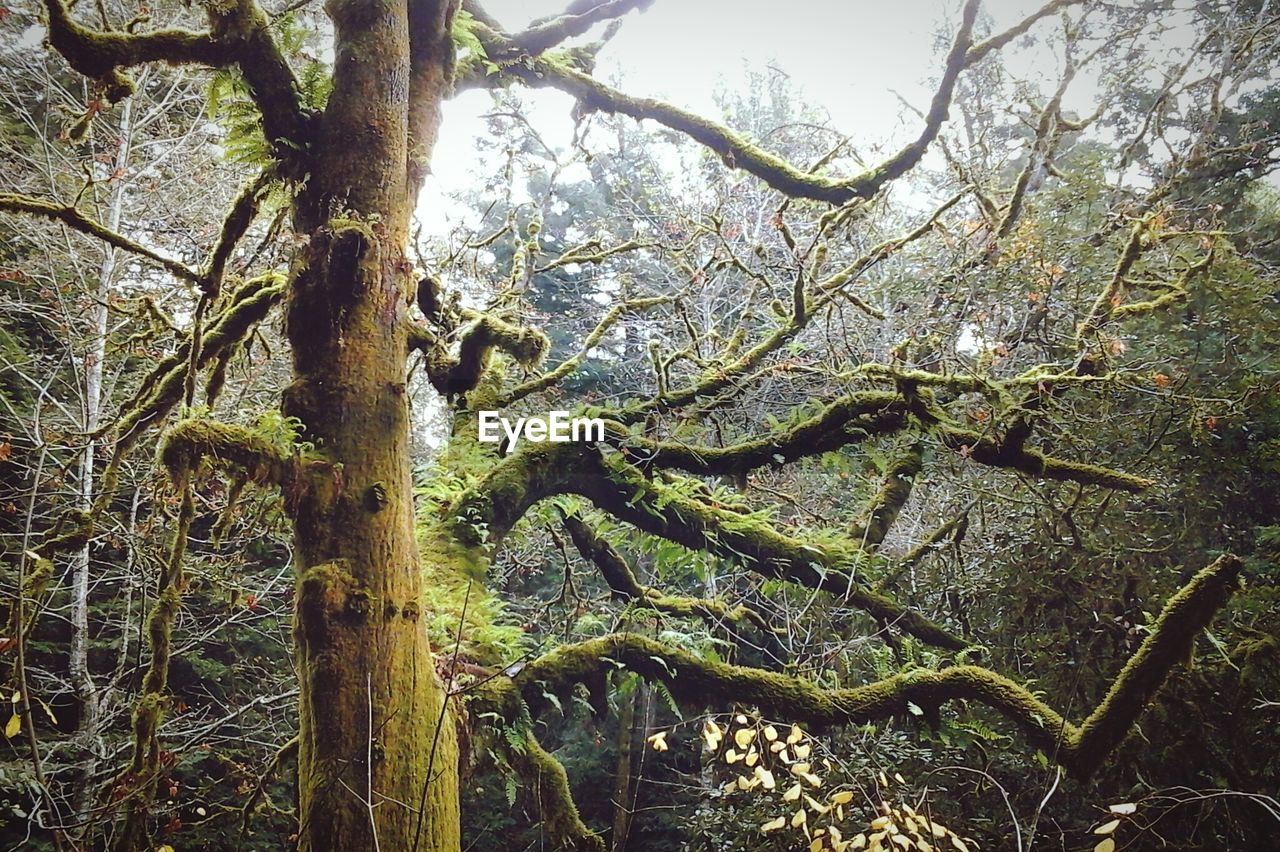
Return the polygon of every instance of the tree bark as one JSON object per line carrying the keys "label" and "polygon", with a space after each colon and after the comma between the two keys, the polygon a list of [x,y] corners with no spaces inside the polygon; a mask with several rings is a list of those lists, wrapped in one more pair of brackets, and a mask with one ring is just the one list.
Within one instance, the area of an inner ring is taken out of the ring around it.
{"label": "tree bark", "polygon": [[[415,189],[409,170],[409,115],[425,112],[429,126],[419,126],[414,162],[425,163],[450,74],[436,72],[425,89],[417,73],[410,106],[410,10],[404,0],[332,0],[326,7],[335,27],[334,87],[316,133],[312,177],[294,205],[295,229],[309,238],[293,262],[285,326],[292,348],[294,380],[283,396],[284,414],[299,418],[317,453],[285,495],[295,529],[297,586],[294,645],[301,688],[298,755],[300,850],[456,850],[460,844],[456,732],[428,642],[423,611],[422,558],[443,564],[457,558],[444,546],[418,554],[410,470],[407,393],[408,307],[415,289],[405,251]],[[448,40],[436,39],[413,61],[449,70]],[[425,3],[437,24],[449,20],[448,3]]]}

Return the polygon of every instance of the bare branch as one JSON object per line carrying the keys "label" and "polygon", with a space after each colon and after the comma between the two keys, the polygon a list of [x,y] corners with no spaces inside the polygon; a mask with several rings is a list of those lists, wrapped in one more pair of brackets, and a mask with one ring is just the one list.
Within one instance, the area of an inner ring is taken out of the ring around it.
{"label": "bare branch", "polygon": [[75,230],[98,239],[114,247],[153,261],[178,278],[202,286],[205,279],[199,272],[174,259],[163,256],[87,217],[73,206],[58,205],[38,199],[18,194],[2,193],[0,197],[0,210],[38,216],[60,222]]}

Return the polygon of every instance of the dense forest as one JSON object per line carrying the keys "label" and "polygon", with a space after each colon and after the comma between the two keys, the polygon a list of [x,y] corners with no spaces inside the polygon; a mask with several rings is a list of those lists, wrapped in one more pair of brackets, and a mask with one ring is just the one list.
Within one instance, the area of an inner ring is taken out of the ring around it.
{"label": "dense forest", "polygon": [[[3,0],[0,13],[0,669],[0,841],[6,849],[96,850],[960,850],[1273,849],[1280,824],[1280,11],[1270,0],[959,0],[937,3],[930,62],[911,80],[853,80],[902,94],[895,128],[837,120],[769,55],[724,71],[710,111],[631,84],[630,72],[725,38],[711,28],[622,51],[627,28],[679,0],[569,0],[551,16],[498,0]],[[850,55],[901,38],[870,4],[831,1],[814,17],[779,4],[712,2],[722,16],[756,16],[794,57],[817,29],[845,31]],[[464,190],[440,190],[433,157],[462,98],[483,104]],[[553,411],[600,426],[571,440],[545,440]],[[525,418],[523,435],[490,440],[481,417]],[[838,79],[852,64],[833,54],[823,72]]]}

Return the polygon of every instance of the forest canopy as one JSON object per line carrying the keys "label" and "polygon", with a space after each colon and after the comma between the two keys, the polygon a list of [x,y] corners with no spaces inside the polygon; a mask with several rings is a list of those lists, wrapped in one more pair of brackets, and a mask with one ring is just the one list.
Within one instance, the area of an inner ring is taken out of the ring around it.
{"label": "forest canopy", "polygon": [[962,0],[883,5],[807,0],[788,5],[662,0],[204,0],[3,0],[0,20],[0,676],[4,682],[0,839],[9,849],[518,850],[1263,849],[1280,825],[1280,30],[1280,11],[1264,0]]}

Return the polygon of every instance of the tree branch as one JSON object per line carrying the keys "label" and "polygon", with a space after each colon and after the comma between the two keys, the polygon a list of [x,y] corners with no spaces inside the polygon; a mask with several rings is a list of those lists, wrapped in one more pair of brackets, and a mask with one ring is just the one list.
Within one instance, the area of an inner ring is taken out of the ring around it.
{"label": "tree branch", "polygon": [[1022,447],[1018,442],[1002,441],[990,436],[956,426],[943,425],[936,428],[936,433],[943,444],[975,462],[991,466],[1013,469],[1037,477],[1061,481],[1068,481],[1120,490],[1133,493],[1144,490],[1153,484],[1152,480],[1097,465],[1069,461],[1048,456],[1038,451]]}
{"label": "tree branch", "polygon": [[562,694],[578,683],[596,683],[618,664],[646,678],[665,683],[677,700],[690,707],[753,705],[765,714],[815,725],[861,724],[908,713],[908,703],[933,711],[948,701],[969,700],[983,704],[1005,717],[1021,732],[1028,745],[1039,750],[1081,781],[1090,777],[1122,741],[1178,661],[1184,658],[1197,637],[1239,585],[1240,560],[1226,555],[1204,569],[1169,600],[1143,644],[1118,675],[1099,707],[1077,728],[1023,686],[988,669],[964,664],[936,671],[920,669],[861,686],[841,689],[822,689],[808,681],[778,673],[708,661],[683,650],[633,634],[616,634],[559,648],[531,662],[514,677],[529,707],[540,708],[547,703],[543,693]]}
{"label": "tree branch", "polygon": [[[174,353],[162,361],[143,380],[134,396],[124,407],[121,417],[107,428],[116,428],[120,435],[113,453],[112,467],[129,450],[147,427],[163,418],[182,397],[185,381],[190,365],[191,341],[187,341]],[[198,369],[221,357],[233,346],[243,341],[250,330],[263,320],[272,307],[280,301],[286,285],[277,275],[266,275],[248,282],[235,292],[228,305],[203,334],[196,367]]]}
{"label": "tree branch", "polygon": [[906,426],[909,407],[900,394],[894,392],[864,391],[841,398],[829,404],[816,414],[784,430],[725,447],[698,446],[669,441],[654,441],[629,435],[608,434],[607,439],[624,450],[627,457],[643,467],[675,468],[702,475],[734,475],[770,465],[779,466],[837,449],[847,445],[898,431]]}
{"label": "tree branch", "polygon": [[[957,36],[945,62],[943,74],[920,135],[891,158],[860,175],[845,179],[831,179],[796,167],[719,124],[656,99],[629,96],[598,81],[569,62],[540,57],[532,60],[502,64],[500,75],[519,79],[532,87],[555,87],[578,100],[580,110],[622,114],[638,120],[650,119],[685,134],[718,154],[730,168],[741,168],[790,198],[806,198],[839,206],[856,199],[873,197],[888,183],[902,176],[917,164],[947,118],[956,80],[966,66],[979,0],[967,0]],[[491,58],[503,54],[505,39],[478,22],[475,29]]]}
{"label": "tree branch", "polygon": [[228,262],[238,243],[248,230],[257,215],[264,197],[275,178],[270,170],[265,170],[238,194],[222,224],[218,239],[202,274],[202,288],[211,297],[216,297],[220,291]]}
{"label": "tree branch", "polygon": [[851,544],[826,543],[819,545],[794,539],[777,531],[769,519],[720,508],[690,497],[675,487],[647,478],[632,466],[601,458],[600,473],[588,476],[585,461],[566,488],[590,500],[598,508],[642,530],[696,550],[705,551],[736,562],[761,575],[781,579],[836,595],[840,600],[937,647],[960,650],[971,644],[916,612],[866,588],[856,576],[857,567],[867,558],[866,552]]}
{"label": "tree branch", "polygon": [[524,366],[536,366],[545,355],[550,342],[543,333],[535,329],[510,324],[490,314],[468,311],[463,314],[468,324],[459,332],[460,340],[458,354],[454,356],[437,347],[429,356],[427,367],[430,381],[437,390],[446,395],[464,394],[476,387],[489,364],[493,351],[502,351]]}
{"label": "tree branch", "polygon": [[284,485],[294,468],[294,460],[268,439],[246,427],[204,419],[187,419],[178,422],[165,433],[159,449],[159,459],[175,482],[182,482],[207,459],[219,467],[232,469],[259,485]]}
{"label": "tree branch", "polygon": [[558,848],[570,852],[604,852],[605,846],[601,837],[585,825],[572,795],[563,766],[541,746],[532,733],[532,722],[520,693],[510,679],[498,676],[466,691],[466,706],[471,716],[490,715],[498,717],[501,726],[513,732],[519,741],[517,746],[500,734],[492,738],[493,744],[505,758],[509,766],[521,779],[529,797],[536,806],[541,822]]}
{"label": "tree branch", "polygon": [[201,64],[217,67],[239,66],[262,116],[264,132],[278,159],[291,162],[307,141],[310,116],[304,109],[298,82],[268,28],[268,20],[253,0],[233,0],[226,4],[207,3],[210,31],[204,32],[171,29],[142,34],[96,31],[74,21],[64,0],[45,0],[49,24],[49,42],[75,70],[104,84],[108,98],[115,102],[131,94],[135,85],[121,70],[156,61],[174,64]]}
{"label": "tree branch", "polygon": [[114,231],[86,216],[73,206],[63,206],[19,194],[0,193],[0,210],[33,215],[60,222],[76,231],[96,238],[116,248],[155,262],[175,277],[203,287],[205,278],[201,273],[174,259],[166,257]]}
{"label": "tree branch", "polygon": [[510,36],[508,51],[515,55],[537,56],[571,38],[585,34],[595,25],[601,22],[619,18],[634,10],[645,11],[654,0],[597,0],[578,9],[572,9],[548,20],[536,23],[525,30]]}
{"label": "tree branch", "polygon": [[672,302],[676,296],[659,296],[655,297],[635,299],[620,303],[611,308],[584,340],[578,352],[547,372],[520,384],[504,395],[498,404],[507,405],[553,386],[583,363],[609,330],[625,315],[640,312],[650,307]]}
{"label": "tree branch", "polygon": [[924,455],[924,442],[917,438],[896,454],[885,473],[882,484],[872,499],[863,519],[854,531],[852,538],[867,548],[877,548],[881,545],[913,490],[914,481],[923,469]]}
{"label": "tree branch", "polygon": [[762,616],[745,605],[733,607],[719,600],[666,595],[657,589],[640,584],[631,568],[614,547],[594,530],[578,514],[562,514],[562,523],[579,553],[588,561],[597,567],[615,597],[660,612],[683,617],[697,617],[712,624],[749,622],[765,632],[770,630]]}

